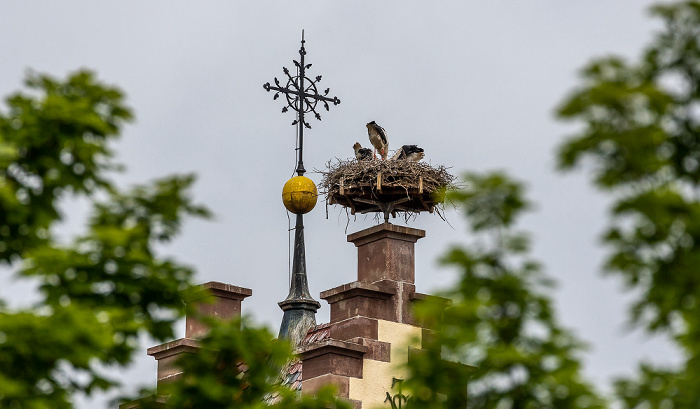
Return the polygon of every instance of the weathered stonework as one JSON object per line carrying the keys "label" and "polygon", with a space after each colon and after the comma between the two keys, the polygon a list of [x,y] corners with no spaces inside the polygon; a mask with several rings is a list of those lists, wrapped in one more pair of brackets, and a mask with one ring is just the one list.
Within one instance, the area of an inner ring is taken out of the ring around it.
{"label": "weathered stonework", "polygon": [[362,378],[362,363],[363,357],[370,349],[366,346],[350,342],[329,339],[320,342],[301,347],[296,351],[303,363],[303,379],[311,379],[318,376],[329,374],[358,378]]}
{"label": "weathered stonework", "polygon": [[358,249],[358,281],[372,283],[383,280],[388,280],[415,283],[415,262],[414,243],[419,239],[425,236],[426,231],[407,227],[385,223],[348,235],[347,240],[355,244]]}
{"label": "weathered stonework", "polygon": [[344,320],[332,323],[330,330],[330,336],[335,339],[344,340],[348,340],[356,337],[360,337],[374,340],[378,339],[378,324],[377,319],[360,316],[355,316]]}
{"label": "weathered stonework", "polygon": [[157,361],[158,365],[157,374],[157,380],[159,385],[164,382],[168,382],[174,380],[181,374],[181,370],[176,366],[175,362],[182,354],[189,353],[196,353],[199,348],[199,343],[195,340],[187,338],[182,338],[177,340],[149,348],[147,354],[154,357]]}
{"label": "weathered stonework", "polygon": [[[224,283],[211,281],[204,284],[200,285],[198,291],[194,292],[187,302],[195,304],[199,316],[203,316],[215,318],[223,320],[231,320],[241,316],[241,304],[243,299],[252,295],[252,290]],[[185,338],[190,338],[194,339],[201,338],[208,330],[207,326],[199,320],[197,316],[188,315],[186,318],[186,329]]]}
{"label": "weathered stonework", "polygon": [[348,399],[357,408],[383,407],[387,392],[391,392],[392,378],[402,378],[406,376],[404,365],[408,361],[409,349],[421,347],[424,330],[417,323],[412,311],[414,302],[428,298],[415,292],[414,243],[425,235],[425,231],[388,224],[383,224],[349,235],[348,241],[354,243],[358,249],[358,280],[323,292],[320,297],[330,304],[330,339],[316,345],[312,343],[298,350],[302,364],[302,393],[312,393],[324,384],[333,384],[339,388],[339,395]]}
{"label": "weathered stonework", "polygon": [[252,290],[218,282],[208,282],[201,285],[197,289],[187,301],[195,306],[196,314],[186,316],[186,337],[147,349],[148,355],[152,356],[158,361],[157,380],[157,385],[174,380],[181,374],[181,370],[177,367],[176,362],[181,355],[187,353],[196,353],[199,348],[198,339],[205,335],[208,330],[207,326],[199,318],[205,316],[227,321],[235,319],[241,315],[241,301],[252,294]]}
{"label": "weathered stonework", "polygon": [[357,316],[371,317],[377,319],[383,319],[396,321],[398,317],[395,298],[396,293],[396,289],[389,286],[382,286],[356,281],[321,293],[321,298],[325,300],[330,304],[331,312],[331,323],[333,323]]}

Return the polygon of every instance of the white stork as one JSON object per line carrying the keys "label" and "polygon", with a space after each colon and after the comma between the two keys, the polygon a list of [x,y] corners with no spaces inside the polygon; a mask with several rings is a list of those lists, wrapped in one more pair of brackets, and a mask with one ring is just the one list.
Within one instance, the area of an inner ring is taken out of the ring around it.
{"label": "white stork", "polygon": [[372,151],[368,148],[363,148],[358,141],[353,146],[353,148],[355,152],[355,156],[357,160],[364,160],[369,159],[372,155]]}
{"label": "white stork", "polygon": [[379,151],[382,159],[386,159],[388,152],[388,141],[386,131],[374,121],[372,121],[366,124],[367,130],[368,128],[369,139],[374,148],[375,148],[374,155],[376,158],[376,151]]}
{"label": "white stork", "polygon": [[394,160],[405,160],[417,162],[424,158],[424,150],[416,145],[403,145],[394,155],[391,159]]}

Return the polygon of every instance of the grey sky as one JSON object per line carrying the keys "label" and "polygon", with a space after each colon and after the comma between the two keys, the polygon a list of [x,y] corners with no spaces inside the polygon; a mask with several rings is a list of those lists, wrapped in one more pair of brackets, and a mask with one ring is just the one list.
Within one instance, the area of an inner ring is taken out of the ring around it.
{"label": "grey sky", "polygon": [[[281,201],[281,190],[295,166],[293,113],[281,114],[282,102],[263,90],[261,84],[283,76],[282,67],[292,68],[299,46],[301,28],[305,28],[310,76],[323,75],[322,85],[343,100],[305,133],[305,163],[307,170],[321,169],[329,158],[350,158],[354,141],[368,145],[365,123],[374,119],[387,130],[391,149],[407,143],[423,146],[429,162],[453,167],[454,172],[506,169],[511,175],[528,182],[530,198],[539,205],[536,212],[525,218],[522,227],[533,232],[534,253],[560,285],[555,295],[561,320],[593,346],[585,358],[587,373],[601,383],[616,374],[630,373],[639,358],[668,362],[674,356],[661,340],[650,341],[625,331],[624,299],[616,279],[602,279],[598,271],[603,254],[596,241],[605,221],[605,201],[580,174],[563,176],[553,172],[553,149],[574,127],[555,122],[552,110],[577,83],[577,70],[593,57],[614,53],[635,58],[657,24],[648,18],[646,0],[592,1],[495,1],[434,2],[404,1],[207,2],[137,1],[3,2],[0,6],[3,23],[0,27],[0,96],[18,89],[27,68],[60,76],[83,66],[95,70],[103,81],[121,86],[138,117],[117,146],[120,161],[128,165],[128,172],[116,178],[125,185],[176,172],[195,172],[200,176],[194,195],[217,214],[215,222],[193,222],[167,251],[198,269],[198,281],[221,281],[253,289],[253,296],[244,302],[244,311],[277,331],[282,314],[276,304],[287,296],[288,252],[288,218]],[[330,206],[327,218],[323,202],[305,218],[309,280],[312,294],[355,280],[356,251],[345,239],[345,212]],[[417,289],[425,293],[451,282],[454,272],[437,267],[436,260],[449,244],[468,240],[460,215],[450,209],[447,216],[454,229],[434,215],[422,215],[408,225],[428,231],[416,248]],[[152,384],[155,380],[155,362],[148,356],[123,377]],[[85,206],[75,202],[65,209],[72,216],[65,232],[77,232]],[[16,301],[30,297],[25,286],[5,285],[0,294]],[[373,225],[373,218],[361,216],[349,224],[348,233]],[[328,321],[328,310],[324,302],[317,321]],[[321,175],[309,174],[317,184]]]}

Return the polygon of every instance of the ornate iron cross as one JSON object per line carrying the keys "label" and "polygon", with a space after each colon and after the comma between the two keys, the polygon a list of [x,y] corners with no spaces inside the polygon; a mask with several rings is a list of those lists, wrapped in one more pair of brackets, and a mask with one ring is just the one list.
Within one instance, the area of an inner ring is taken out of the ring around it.
{"label": "ornate iron cross", "polygon": [[304,33],[302,29],[302,35],[301,46],[299,51],[300,57],[300,61],[292,60],[297,69],[297,74],[293,77],[287,68],[283,66],[283,71],[286,75],[288,79],[285,87],[283,87],[277,77],[274,78],[275,85],[272,85],[268,82],[262,86],[267,92],[276,91],[273,99],[278,99],[281,93],[285,95],[287,101],[287,105],[281,109],[284,114],[290,108],[297,112],[297,119],[292,122],[292,125],[297,125],[299,137],[297,151],[298,149],[298,161],[296,171],[298,175],[302,176],[305,172],[303,165],[303,131],[304,127],[311,129],[311,126],[305,120],[305,114],[312,112],[317,120],[321,121],[321,116],[316,110],[317,103],[321,102],[326,110],[329,111],[329,104],[338,105],[341,101],[336,97],[328,97],[330,90],[329,88],[323,91],[323,95],[318,93],[317,84],[321,81],[322,76],[317,76],[312,80],[306,76],[306,70],[310,68],[313,64],[306,64],[305,60]]}

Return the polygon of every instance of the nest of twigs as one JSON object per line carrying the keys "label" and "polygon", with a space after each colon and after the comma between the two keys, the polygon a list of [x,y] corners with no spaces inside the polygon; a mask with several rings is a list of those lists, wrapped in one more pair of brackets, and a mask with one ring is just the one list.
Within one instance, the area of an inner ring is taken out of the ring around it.
{"label": "nest of twigs", "polygon": [[445,190],[456,188],[456,178],[448,172],[448,168],[441,166],[433,166],[425,162],[414,162],[406,160],[337,160],[327,162],[326,171],[319,171],[324,176],[320,186],[321,193],[326,195],[327,204],[338,204],[349,209],[350,214],[374,212],[383,212],[387,220],[390,213],[395,218],[397,212],[403,212],[406,218],[424,211],[441,213]]}

